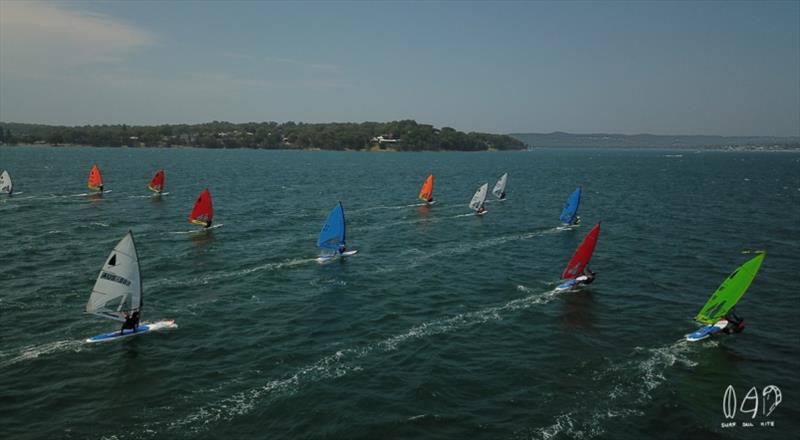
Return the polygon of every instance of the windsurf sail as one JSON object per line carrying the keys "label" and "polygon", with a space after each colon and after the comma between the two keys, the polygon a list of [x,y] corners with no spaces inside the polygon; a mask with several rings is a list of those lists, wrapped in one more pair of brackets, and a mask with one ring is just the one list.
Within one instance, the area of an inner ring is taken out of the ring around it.
{"label": "windsurf sail", "polygon": [[762,253],[743,264],[727,277],[702,308],[695,318],[697,321],[708,324],[713,324],[718,321],[728,313],[737,303],[747,290],[757,273],[765,257],[765,253]]}
{"label": "windsurf sail", "polygon": [[488,183],[484,183],[476,192],[473,197],[469,205],[470,208],[476,211],[478,211],[484,204],[488,189]]}
{"label": "windsurf sail", "polygon": [[154,192],[159,193],[163,192],[164,188],[164,182],[165,178],[163,169],[159,169],[151,180],[147,188]]}
{"label": "windsurf sail", "polygon": [[598,239],[600,228],[600,222],[589,231],[589,232],[578,247],[562,273],[562,279],[573,279],[579,276],[583,273],[585,267],[589,264]]}
{"label": "windsurf sail", "polygon": [[318,237],[317,246],[322,249],[335,252],[339,252],[340,246],[345,246],[346,240],[346,230],[344,213],[342,204],[339,201],[328,216]]}
{"label": "windsurf sail", "polygon": [[565,224],[570,225],[575,224],[577,217],[577,212],[579,207],[581,195],[581,187],[579,186],[569,197],[564,207],[560,216],[560,221]]}
{"label": "windsurf sail", "polygon": [[103,182],[101,174],[99,169],[95,163],[91,169],[88,180],[88,188],[92,190],[99,191],[103,188]]}
{"label": "windsurf sail", "polygon": [[504,173],[499,179],[491,192],[499,199],[504,198],[505,188],[506,187],[508,174]]}
{"label": "windsurf sail", "polygon": [[136,250],[132,232],[130,230],[114,248],[102,268],[99,274],[86,307],[86,312],[114,320],[125,321],[125,313],[129,314],[141,310],[143,302],[138,255]]}
{"label": "windsurf sail", "polygon": [[4,193],[11,194],[13,190],[13,185],[9,173],[5,169],[0,176],[0,192]]}
{"label": "windsurf sail", "polygon": [[427,177],[420,191],[419,195],[419,199],[426,202],[430,202],[433,198],[432,194],[433,188],[434,178],[432,174]]}
{"label": "windsurf sail", "polygon": [[189,217],[189,223],[199,225],[206,227],[210,226],[213,218],[213,208],[211,194],[207,188],[201,192],[196,201]]}

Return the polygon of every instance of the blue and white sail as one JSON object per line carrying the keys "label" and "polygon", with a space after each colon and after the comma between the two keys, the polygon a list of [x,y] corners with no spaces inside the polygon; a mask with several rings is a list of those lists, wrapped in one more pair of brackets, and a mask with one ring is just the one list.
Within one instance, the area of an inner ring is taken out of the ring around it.
{"label": "blue and white sail", "polygon": [[132,234],[130,230],[121,241],[115,246],[99,274],[86,307],[86,312],[114,320],[125,321],[125,315],[142,310],[142,291],[139,261]]}
{"label": "blue and white sail", "polygon": [[342,204],[339,201],[328,216],[324,225],[318,237],[317,246],[324,250],[331,251],[335,253],[339,251],[340,247],[345,245],[346,241],[346,230],[344,213]]}
{"label": "blue and white sail", "polygon": [[581,195],[581,186],[575,189],[569,197],[564,207],[560,216],[560,220],[563,224],[568,225],[575,225],[578,217],[577,214],[580,203]]}

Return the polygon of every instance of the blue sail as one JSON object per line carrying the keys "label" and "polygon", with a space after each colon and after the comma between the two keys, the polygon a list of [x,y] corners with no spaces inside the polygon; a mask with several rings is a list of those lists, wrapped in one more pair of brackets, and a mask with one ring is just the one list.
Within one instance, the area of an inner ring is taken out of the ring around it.
{"label": "blue sail", "polygon": [[341,202],[338,202],[336,206],[330,213],[320,233],[317,243],[318,247],[329,250],[338,251],[340,246],[345,244],[345,220],[343,208]]}
{"label": "blue sail", "polygon": [[579,186],[569,197],[564,207],[560,216],[560,221],[565,224],[573,224],[576,219],[581,197],[581,187]]}

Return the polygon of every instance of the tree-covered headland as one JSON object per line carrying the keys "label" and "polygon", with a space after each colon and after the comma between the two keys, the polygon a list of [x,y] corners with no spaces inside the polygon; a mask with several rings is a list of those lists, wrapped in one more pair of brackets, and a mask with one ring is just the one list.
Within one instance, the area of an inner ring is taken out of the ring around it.
{"label": "tree-covered headland", "polygon": [[510,136],[475,132],[465,133],[446,126],[440,129],[428,124],[419,124],[414,119],[388,122],[338,123],[267,122],[247,123],[214,122],[188,125],[184,124],[147,126],[111,125],[61,126],[0,122],[0,144],[28,144],[73,145],[115,147],[191,147],[214,148],[295,149],[353,150],[437,151],[442,150],[465,151],[500,150],[519,150],[527,148],[523,142]]}

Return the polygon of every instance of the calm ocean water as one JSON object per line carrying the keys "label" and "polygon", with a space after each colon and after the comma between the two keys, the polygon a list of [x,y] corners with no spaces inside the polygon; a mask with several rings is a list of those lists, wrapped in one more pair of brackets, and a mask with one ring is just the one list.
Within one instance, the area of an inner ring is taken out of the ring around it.
{"label": "calm ocean water", "polygon": [[[351,153],[230,150],[0,147],[0,169],[8,169],[20,194],[0,202],[0,432],[8,439],[315,438],[403,439],[694,438],[788,438],[797,434],[800,400],[797,272],[800,266],[800,154],[622,150],[543,150],[502,153]],[[85,345],[84,338],[118,328],[116,323],[82,313],[94,280],[108,253],[129,228],[134,232],[142,267],[147,320],[176,319],[179,328],[106,344]],[[765,264],[737,309],[749,325],[744,333],[689,345],[681,337],[696,328],[692,318],[729,272],[751,257],[742,250],[767,250]],[[603,223],[592,265],[599,275],[592,287],[576,292],[552,293],[563,267],[584,235],[598,220]],[[348,223],[348,246],[360,253],[345,261],[321,266],[314,261],[316,236],[335,201],[342,200]],[[770,415],[741,412],[727,420],[722,411],[723,392],[732,384],[742,405],[749,389],[779,386],[783,399]],[[467,202],[481,183],[493,184],[502,173],[509,172],[508,201],[488,203],[485,217],[468,216]],[[197,235],[186,221],[194,199],[205,186],[212,191],[217,229]],[[572,231],[554,230],[565,199],[577,185],[583,185],[582,227]],[[110,192],[98,200],[83,196],[91,164],[99,164]],[[429,172],[436,175],[433,208],[415,206],[418,189]],[[157,168],[165,168],[167,196],[151,198],[145,186]]]}

